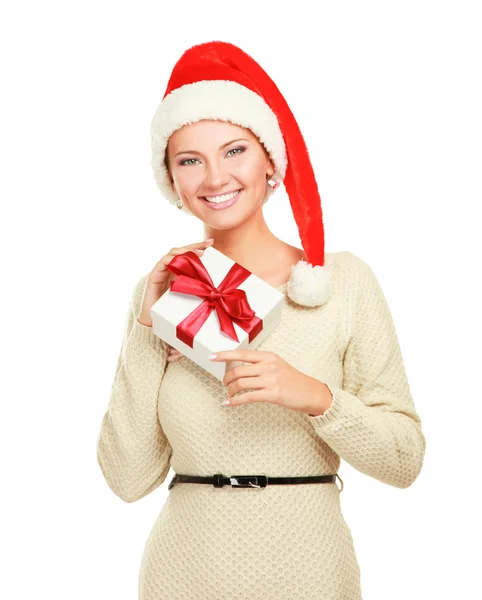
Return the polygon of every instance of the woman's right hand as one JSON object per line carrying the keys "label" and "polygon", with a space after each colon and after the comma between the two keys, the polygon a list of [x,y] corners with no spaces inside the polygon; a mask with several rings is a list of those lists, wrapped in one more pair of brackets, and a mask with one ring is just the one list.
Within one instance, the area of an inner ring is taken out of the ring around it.
{"label": "woman's right hand", "polygon": [[167,266],[174,257],[189,251],[193,251],[202,256],[205,249],[213,243],[212,239],[178,248],[175,247],[162,257],[149,274],[147,283],[140,312],[137,319],[139,323],[152,328],[152,320],[150,316],[150,309],[157,301],[170,287],[170,282],[177,277],[167,269]]}

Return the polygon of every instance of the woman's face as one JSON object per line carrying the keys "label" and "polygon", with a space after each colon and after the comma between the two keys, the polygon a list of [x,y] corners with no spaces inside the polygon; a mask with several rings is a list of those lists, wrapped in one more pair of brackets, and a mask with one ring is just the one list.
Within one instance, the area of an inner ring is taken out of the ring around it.
{"label": "woman's face", "polygon": [[[271,176],[275,170],[264,147],[249,129],[228,122],[212,120],[203,120],[195,123],[186,125],[174,132],[168,142],[167,151],[169,170],[174,190],[190,211],[206,224],[216,229],[229,229],[237,226],[247,219],[262,206],[262,202],[266,193],[267,175]],[[235,199],[218,204],[208,203],[204,198],[230,193],[242,190]]]}

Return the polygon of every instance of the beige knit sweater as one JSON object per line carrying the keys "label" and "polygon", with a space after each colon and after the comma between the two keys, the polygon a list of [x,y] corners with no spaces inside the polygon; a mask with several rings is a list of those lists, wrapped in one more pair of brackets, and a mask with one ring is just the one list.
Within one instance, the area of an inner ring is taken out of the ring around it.
{"label": "beige knit sweater", "polygon": [[[371,268],[352,252],[344,251],[324,255],[331,273],[333,290],[331,299],[323,306],[311,308],[294,304],[286,295],[280,324],[256,349],[275,352],[299,370],[326,383],[332,391],[334,402],[324,414],[314,417],[269,403],[222,406],[228,392],[221,382],[186,357],[168,364],[166,344],[137,321],[148,275],[143,276],[134,288],[108,408],[103,419],[97,445],[98,463],[111,490],[126,502],[136,502],[163,484],[170,467],[179,474],[211,475],[262,474],[270,476],[296,476],[338,473],[341,458],[366,475],[397,488],[407,488],[415,481],[423,465],[426,443],[411,394],[391,313],[380,286]],[[209,484],[179,483],[171,489],[147,540],[140,565],[139,592],[140,600],[183,599],[230,600],[239,598],[357,600],[362,599],[359,566],[349,528],[341,512],[339,483],[276,485],[260,488],[215,488]],[[277,289],[286,293],[286,283]]]}

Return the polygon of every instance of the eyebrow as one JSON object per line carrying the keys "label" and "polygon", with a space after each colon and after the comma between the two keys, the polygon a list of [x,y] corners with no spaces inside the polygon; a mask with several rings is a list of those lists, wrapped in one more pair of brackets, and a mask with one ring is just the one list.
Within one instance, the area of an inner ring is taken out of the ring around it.
{"label": "eyebrow", "polygon": [[[249,140],[242,138],[238,139],[232,140],[220,146],[220,150],[235,142],[241,141],[245,141],[248,142]],[[188,150],[186,151],[182,151],[175,154],[174,156],[178,156],[178,155],[187,153],[200,154],[200,153],[194,150]]]}

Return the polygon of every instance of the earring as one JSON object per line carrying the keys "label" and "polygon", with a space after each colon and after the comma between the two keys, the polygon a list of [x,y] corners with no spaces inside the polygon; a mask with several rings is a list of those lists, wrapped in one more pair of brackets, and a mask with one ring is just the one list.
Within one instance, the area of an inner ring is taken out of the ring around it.
{"label": "earring", "polygon": [[267,180],[267,182],[273,190],[274,191],[278,188],[281,182],[279,181],[277,181],[271,177]]}
{"label": "earring", "polygon": [[183,203],[179,197],[178,200],[176,202],[176,206],[178,209],[182,209],[183,207]]}

